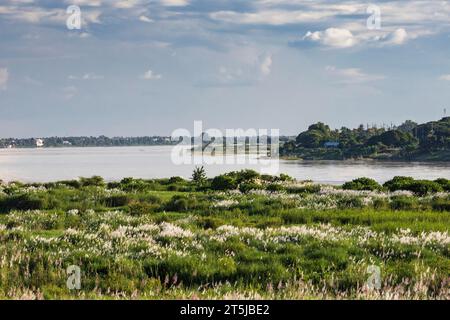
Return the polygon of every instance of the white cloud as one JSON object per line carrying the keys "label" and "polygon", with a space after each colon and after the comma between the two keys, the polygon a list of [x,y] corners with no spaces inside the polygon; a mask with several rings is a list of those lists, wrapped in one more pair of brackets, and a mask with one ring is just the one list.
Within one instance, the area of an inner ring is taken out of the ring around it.
{"label": "white cloud", "polygon": [[189,5],[189,0],[161,0],[161,4],[165,6],[185,6]]}
{"label": "white cloud", "polygon": [[70,80],[99,80],[104,79],[104,76],[95,74],[96,73],[86,73],[81,76],[69,75],[68,78]]}
{"label": "white cloud", "polygon": [[62,91],[63,91],[63,95],[64,99],[69,100],[73,98],[78,92],[78,89],[74,86],[66,86],[68,87],[64,87]]}
{"label": "white cloud", "polygon": [[140,21],[149,23],[154,22],[154,20],[144,15],[140,15],[142,16],[139,16],[139,19]]}
{"label": "white cloud", "polygon": [[401,28],[400,28],[389,34],[382,39],[386,44],[395,45],[400,45],[404,44],[407,40],[408,38],[408,34],[405,29]]}
{"label": "white cloud", "polygon": [[69,5],[88,6],[91,6],[98,7],[102,5],[102,0],[68,0],[64,1]]}
{"label": "white cloud", "polygon": [[152,70],[147,70],[141,77],[141,79],[148,80],[158,80],[162,78],[162,75],[154,73]]}
{"label": "white cloud", "polygon": [[318,42],[324,45],[333,47],[338,48],[346,48],[351,47],[357,44],[357,40],[354,36],[350,31],[346,29],[333,28],[329,28],[324,31],[308,32],[306,34],[303,38],[303,40],[308,40],[314,42]]}
{"label": "white cloud", "polygon": [[113,5],[116,8],[127,9],[132,8],[139,4],[139,0],[122,0],[118,1],[115,1]]}
{"label": "white cloud", "polygon": [[261,54],[256,48],[238,48],[230,54],[233,58],[229,59],[229,65],[221,65],[216,72],[210,74],[203,77],[198,83],[199,86],[212,87],[230,87],[253,86],[265,80],[272,72],[273,60],[273,55],[270,53],[265,53]]}
{"label": "white cloud", "polygon": [[346,68],[340,69],[333,66],[327,66],[325,69],[328,74],[336,78],[339,83],[348,84],[358,84],[370,82],[385,79],[385,76],[376,74],[368,74],[364,72],[358,68]]}
{"label": "white cloud", "polygon": [[300,11],[268,10],[266,11],[248,13],[244,13],[232,11],[220,11],[211,13],[210,16],[213,20],[218,20],[230,23],[247,24],[257,24],[280,25],[296,23],[309,22],[317,21],[335,15],[331,12],[319,11],[316,12]]}
{"label": "white cloud", "polygon": [[450,74],[446,74],[444,75],[443,75],[439,77],[439,80],[446,81],[450,81]]}
{"label": "white cloud", "polygon": [[30,76],[25,76],[24,79],[24,81],[28,84],[36,86],[41,86],[43,83],[41,81],[37,80]]}
{"label": "white cloud", "polygon": [[266,55],[260,65],[260,69],[262,74],[266,76],[269,75],[270,75],[273,61],[272,59],[272,55]]}
{"label": "white cloud", "polygon": [[8,68],[0,68],[0,89],[4,90],[6,89],[9,78],[9,73],[7,69]]}

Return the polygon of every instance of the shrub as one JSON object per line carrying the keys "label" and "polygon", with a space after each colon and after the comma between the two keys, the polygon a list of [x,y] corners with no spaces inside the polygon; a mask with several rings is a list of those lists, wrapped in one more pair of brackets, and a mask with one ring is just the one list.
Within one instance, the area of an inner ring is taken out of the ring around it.
{"label": "shrub", "polygon": [[237,188],[237,184],[236,180],[231,177],[227,175],[221,175],[216,177],[212,180],[211,187],[212,189],[217,190],[233,190]]}
{"label": "shrub", "polygon": [[399,190],[409,190],[407,189],[410,184],[414,182],[414,178],[410,177],[397,176],[392,179],[386,182],[385,182],[383,186],[392,192]]}
{"label": "shrub", "polygon": [[215,229],[221,226],[226,224],[226,221],[220,218],[212,217],[202,217],[198,219],[196,223],[197,225],[204,229]]}
{"label": "shrub", "polygon": [[438,183],[442,188],[444,190],[448,192],[450,192],[450,180],[443,178],[439,178],[441,179],[436,179],[434,182]]}
{"label": "shrub", "polygon": [[4,212],[8,212],[12,210],[36,210],[45,209],[46,205],[46,201],[45,200],[34,195],[24,194],[15,195],[4,198],[0,200],[0,211]]}
{"label": "shrub", "polygon": [[265,175],[262,175],[260,176],[261,180],[268,182],[274,182],[276,181],[276,177],[271,175],[263,174]]}
{"label": "shrub", "polygon": [[253,190],[258,190],[263,188],[259,185],[255,183],[247,182],[248,183],[243,183],[239,185],[239,190],[243,193],[247,193]]}
{"label": "shrub", "polygon": [[186,182],[182,177],[174,176],[176,177],[171,177],[168,182],[170,184],[175,184],[184,183]]}
{"label": "shrub", "polygon": [[142,191],[148,188],[148,184],[141,180],[142,179],[125,178],[120,181],[120,182],[118,187],[122,190],[129,192],[136,191]]}
{"label": "shrub", "polygon": [[285,190],[285,189],[282,185],[274,183],[273,183],[269,185],[268,185],[266,189],[271,192],[280,192]]}
{"label": "shrub", "polygon": [[344,197],[346,198],[341,198],[337,200],[337,206],[342,209],[351,208],[362,208],[364,205],[362,199],[357,197],[350,197],[348,198]]}
{"label": "shrub", "polygon": [[321,188],[321,186],[319,185],[305,185],[307,186],[297,187],[289,187],[286,189],[288,193],[297,194],[312,194],[320,192]]}
{"label": "shrub", "polygon": [[350,182],[347,182],[341,187],[345,190],[365,190],[370,191],[379,190],[381,189],[381,185],[373,179],[364,177],[362,178],[355,179]]}
{"label": "shrub", "polygon": [[206,172],[203,166],[199,167],[195,167],[192,176],[192,180],[197,186],[201,186],[205,183],[207,179]]}
{"label": "shrub", "polygon": [[391,208],[394,210],[409,210],[416,209],[418,206],[416,198],[412,197],[404,196],[394,196],[396,197],[392,197]]}
{"label": "shrub", "polygon": [[62,181],[59,181],[58,184],[60,184],[75,188],[77,189],[81,187],[81,185],[80,181],[76,180],[66,180]]}
{"label": "shrub", "polygon": [[105,183],[103,178],[99,176],[93,176],[89,178],[82,177],[80,178],[80,182],[81,186],[85,187],[88,186],[105,186]]}
{"label": "shrub", "polygon": [[420,180],[412,182],[406,189],[413,192],[418,195],[422,196],[431,193],[439,192],[443,190],[440,184],[436,182],[425,180]]}
{"label": "shrub", "polygon": [[143,202],[147,202],[153,204],[160,204],[162,203],[162,199],[158,196],[153,194],[144,194],[146,195],[142,195],[139,197],[139,201]]}
{"label": "shrub", "polygon": [[130,215],[139,216],[140,216],[157,211],[159,209],[159,205],[146,203],[138,202],[133,202],[129,204],[129,211]]}
{"label": "shrub", "polygon": [[433,210],[438,211],[450,211],[450,197],[446,197],[448,198],[433,198],[432,202],[431,203]]}
{"label": "shrub", "polygon": [[418,195],[422,196],[431,193],[439,192],[444,189],[442,184],[445,184],[445,179],[439,179],[439,181],[419,180],[415,180],[410,177],[395,177],[391,180],[386,182],[384,185],[391,192],[399,190],[404,190],[413,192]]}
{"label": "shrub", "polygon": [[239,183],[244,182],[249,182],[254,181],[254,180],[259,178],[260,176],[260,174],[253,170],[247,169],[237,172],[235,172],[234,175],[236,179]]}
{"label": "shrub", "polygon": [[374,198],[373,201],[373,207],[376,209],[384,209],[388,208],[389,204],[390,203],[386,200],[382,198]]}
{"label": "shrub", "polygon": [[181,212],[185,212],[189,210],[200,209],[204,209],[208,208],[209,204],[207,202],[203,201],[198,201],[196,197],[191,196],[187,197],[183,195],[176,195],[171,198],[171,200],[166,204],[165,209],[168,211]]}
{"label": "shrub", "polygon": [[289,181],[293,181],[294,179],[290,176],[286,174],[281,173],[279,177],[277,177],[278,182],[279,181],[284,181],[282,182]]}
{"label": "shrub", "polygon": [[120,186],[120,182],[108,182],[106,186],[107,189],[116,189],[120,188],[121,184]]}
{"label": "shrub", "polygon": [[126,205],[130,203],[131,199],[128,195],[114,195],[105,199],[105,205],[109,207],[121,207]]}
{"label": "shrub", "polygon": [[179,191],[180,189],[180,187],[179,186],[175,184],[172,184],[168,186],[167,189],[169,191]]}
{"label": "shrub", "polygon": [[170,211],[181,212],[187,211],[189,207],[188,200],[186,197],[180,196],[174,196],[166,206],[166,210]]}

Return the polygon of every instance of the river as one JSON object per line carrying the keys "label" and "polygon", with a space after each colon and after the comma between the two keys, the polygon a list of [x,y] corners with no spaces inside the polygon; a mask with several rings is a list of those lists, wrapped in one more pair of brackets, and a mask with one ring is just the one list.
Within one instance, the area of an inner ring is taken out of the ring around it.
{"label": "river", "polygon": [[[152,146],[150,147],[106,147],[72,148],[11,149],[0,149],[0,177],[3,181],[44,182],[100,175],[109,181],[114,180],[119,180],[125,177],[146,178],[161,178],[175,176],[189,178],[195,165],[177,165],[173,163],[171,156],[172,146]],[[380,182],[388,180],[395,176],[400,175],[423,179],[450,178],[450,163],[385,162],[369,161],[312,161],[280,160],[278,172],[288,174],[300,180],[312,180],[319,183],[338,184],[363,176],[372,178]],[[258,170],[260,165],[243,164],[223,165],[214,164],[205,166],[208,176],[214,176],[221,173],[246,168],[252,168]]]}

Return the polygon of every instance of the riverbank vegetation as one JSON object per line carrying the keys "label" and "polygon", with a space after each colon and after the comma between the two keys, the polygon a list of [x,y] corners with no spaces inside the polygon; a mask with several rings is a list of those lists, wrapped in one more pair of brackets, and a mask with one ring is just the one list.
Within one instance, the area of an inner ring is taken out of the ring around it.
{"label": "riverbank vegetation", "polygon": [[391,126],[390,128],[365,125],[362,125],[355,129],[349,129],[344,127],[339,130],[331,130],[330,127],[320,122],[309,127],[307,131],[300,133],[295,140],[284,143],[280,151],[281,155],[288,158],[293,157],[310,160],[325,160],[364,159],[393,160],[416,161],[450,161],[450,116],[438,121],[434,121],[422,124],[418,124],[412,121],[408,121],[397,127]]}
{"label": "riverbank vegetation", "polygon": [[[190,299],[221,298],[240,299],[300,299],[335,298],[358,299],[449,299],[450,250],[450,207],[449,180],[421,181],[399,176],[382,185],[368,178],[355,179],[339,187],[314,184],[308,181],[297,181],[286,175],[265,176],[249,170],[234,172],[208,179],[202,169],[197,169],[191,180],[179,178],[148,180],[128,178],[118,182],[106,182],[100,177],[38,184],[2,183],[0,189],[0,298],[75,299],[83,298]],[[81,286],[79,290],[67,289],[67,266],[79,266],[81,270]],[[372,266],[380,267],[381,288],[372,288],[367,282]]]}

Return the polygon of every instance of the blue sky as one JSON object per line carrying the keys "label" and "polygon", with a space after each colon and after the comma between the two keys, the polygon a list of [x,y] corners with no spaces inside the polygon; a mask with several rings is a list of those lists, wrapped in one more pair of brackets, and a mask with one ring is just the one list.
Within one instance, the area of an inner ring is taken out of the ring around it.
{"label": "blue sky", "polygon": [[[1,0],[0,8],[0,137],[36,137],[56,135],[168,135],[177,128],[193,129],[193,120],[203,120],[205,128],[279,128],[282,134],[297,134],[313,122],[322,121],[334,127],[355,127],[361,123],[398,124],[407,118],[420,122],[442,118],[444,108],[450,109],[450,1],[427,0],[419,1],[372,1],[381,11],[381,30],[372,30],[367,27],[369,1],[302,0]],[[81,30],[68,30],[66,8],[73,4],[80,6],[82,21]]]}

